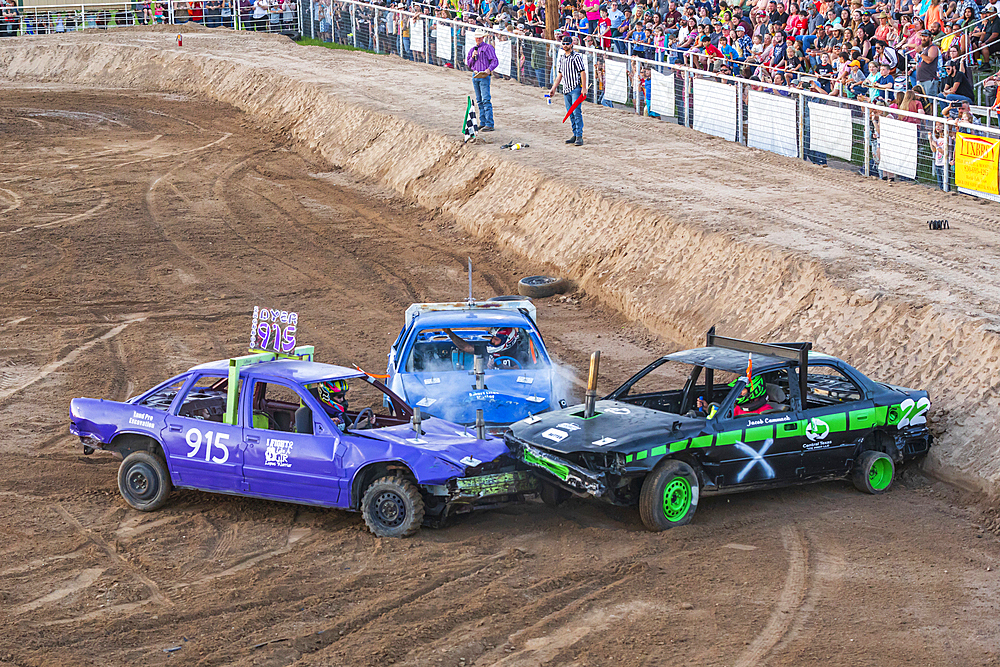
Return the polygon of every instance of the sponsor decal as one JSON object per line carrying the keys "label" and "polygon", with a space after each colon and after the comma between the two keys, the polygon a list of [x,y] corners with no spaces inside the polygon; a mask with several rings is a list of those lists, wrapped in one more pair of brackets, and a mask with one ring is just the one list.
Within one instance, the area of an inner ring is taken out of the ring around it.
{"label": "sponsor decal", "polygon": [[813,418],[808,420],[805,431],[807,437],[810,441],[815,442],[825,439],[830,434],[830,427],[826,422],[818,418]]}
{"label": "sponsor decal", "polygon": [[534,379],[533,377],[519,376],[516,380],[517,383],[528,384],[533,384]]}
{"label": "sponsor decal", "polygon": [[603,412],[609,414],[622,415],[626,415],[632,413],[628,408],[615,406],[603,410]]}
{"label": "sponsor decal", "polygon": [[155,425],[153,421],[153,415],[147,413],[136,411],[134,411],[128,421],[129,425],[137,426],[149,429],[154,429]]}
{"label": "sponsor decal", "polygon": [[558,423],[557,427],[564,430],[572,432],[573,431],[580,430],[581,427],[575,424],[569,423],[563,422],[565,423]]}
{"label": "sponsor decal", "polygon": [[440,384],[441,381],[439,377],[433,377],[431,378],[425,378],[423,381],[425,385]]}
{"label": "sponsor decal", "polygon": [[557,443],[563,440],[568,437],[568,433],[554,428],[550,428],[542,433],[541,436],[545,438],[553,441]]}
{"label": "sponsor decal", "polygon": [[265,456],[265,465],[275,467],[291,467],[291,463],[288,460],[293,448],[294,443],[289,440],[284,440],[268,438],[266,441]]}

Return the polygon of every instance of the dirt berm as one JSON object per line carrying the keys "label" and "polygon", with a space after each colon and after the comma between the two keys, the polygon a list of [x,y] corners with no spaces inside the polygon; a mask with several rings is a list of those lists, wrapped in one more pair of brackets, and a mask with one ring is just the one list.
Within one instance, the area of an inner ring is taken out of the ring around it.
{"label": "dirt berm", "polygon": [[[388,57],[301,47],[279,37],[191,31],[177,48],[172,31],[131,31],[7,40],[0,46],[0,78],[106,88],[132,88],[207,97],[241,109],[256,122],[317,150],[333,165],[381,182],[428,208],[445,211],[470,232],[498,246],[548,264],[589,292],[681,346],[697,344],[713,323],[722,333],[756,339],[812,340],[820,350],[842,357],[877,379],[931,391],[931,419],[937,442],[925,466],[941,477],[995,497],[1000,491],[998,392],[1000,261],[994,237],[1000,226],[995,205],[934,192],[917,185],[885,184],[730,144],[676,126],[588,105],[584,148],[563,145],[562,111],[541,102],[539,89],[499,80],[493,85],[498,131],[474,146],[463,145],[458,134],[470,85],[465,74]],[[950,218],[950,231],[929,232],[927,219]],[[498,150],[511,137],[532,146],[517,153]]]}

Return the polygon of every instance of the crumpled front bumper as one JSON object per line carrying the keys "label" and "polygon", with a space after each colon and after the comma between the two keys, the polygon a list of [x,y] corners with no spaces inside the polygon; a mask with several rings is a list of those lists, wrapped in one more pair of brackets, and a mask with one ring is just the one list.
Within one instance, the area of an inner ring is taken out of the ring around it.
{"label": "crumpled front bumper", "polygon": [[591,472],[568,461],[527,443],[508,438],[508,446],[516,450],[519,459],[534,469],[544,471],[548,476],[555,477],[561,485],[575,493],[590,495],[598,498],[604,495],[607,489],[603,474]]}
{"label": "crumpled front bumper", "polygon": [[455,478],[448,481],[448,501],[452,503],[469,503],[488,502],[497,497],[534,493],[538,490],[537,480],[530,472],[523,470],[509,471],[462,478]]}

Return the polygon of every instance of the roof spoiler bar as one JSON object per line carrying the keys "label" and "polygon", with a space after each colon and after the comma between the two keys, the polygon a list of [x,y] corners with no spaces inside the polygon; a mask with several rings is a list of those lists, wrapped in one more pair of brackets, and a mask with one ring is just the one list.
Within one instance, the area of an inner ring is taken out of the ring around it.
{"label": "roof spoiler bar", "polygon": [[800,388],[800,396],[804,408],[807,391],[807,377],[808,355],[812,347],[812,342],[788,343],[759,343],[715,335],[716,329],[714,325],[708,332],[706,338],[706,347],[718,347],[777,357],[797,361],[799,367],[798,376]]}

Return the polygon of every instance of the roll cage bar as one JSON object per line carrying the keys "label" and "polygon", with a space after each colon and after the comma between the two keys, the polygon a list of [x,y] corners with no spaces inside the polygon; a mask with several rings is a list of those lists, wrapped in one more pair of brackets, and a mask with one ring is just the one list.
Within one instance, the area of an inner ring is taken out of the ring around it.
{"label": "roll cage bar", "polygon": [[[782,358],[797,362],[798,368],[799,393],[803,403],[807,394],[807,372],[809,352],[812,348],[812,342],[774,343],[760,343],[719,336],[715,332],[717,327],[713,326],[706,334],[706,347],[717,347],[766,355]],[[706,386],[713,386],[713,370],[706,367]]]}

